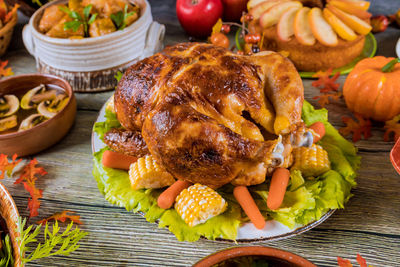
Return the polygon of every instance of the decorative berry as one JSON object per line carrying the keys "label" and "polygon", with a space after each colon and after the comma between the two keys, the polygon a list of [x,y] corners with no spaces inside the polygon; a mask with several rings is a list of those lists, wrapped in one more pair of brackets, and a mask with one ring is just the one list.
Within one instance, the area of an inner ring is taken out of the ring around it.
{"label": "decorative berry", "polygon": [[211,35],[210,40],[211,43],[217,46],[223,47],[225,48],[229,48],[229,41],[228,37],[224,34],[220,32],[219,32]]}
{"label": "decorative berry", "polygon": [[251,51],[252,49],[252,53],[256,53],[260,52],[260,49],[258,45],[257,44],[253,44],[252,47]]}
{"label": "decorative berry", "polygon": [[222,24],[221,31],[222,33],[227,34],[230,32],[230,25],[226,24],[224,24],[223,26]]}
{"label": "decorative berry", "polygon": [[246,14],[242,16],[240,20],[242,22],[249,22],[253,20],[253,16],[250,14]]}
{"label": "decorative berry", "polygon": [[244,55],[244,54],[243,50],[238,50],[237,53],[239,55]]}
{"label": "decorative berry", "polygon": [[372,27],[372,32],[377,33],[377,32],[381,32],[385,31],[389,24],[389,20],[386,16],[382,15],[380,15],[372,17],[370,22]]}
{"label": "decorative berry", "polygon": [[260,41],[261,37],[259,34],[246,34],[244,39],[246,43],[252,44],[256,44]]}

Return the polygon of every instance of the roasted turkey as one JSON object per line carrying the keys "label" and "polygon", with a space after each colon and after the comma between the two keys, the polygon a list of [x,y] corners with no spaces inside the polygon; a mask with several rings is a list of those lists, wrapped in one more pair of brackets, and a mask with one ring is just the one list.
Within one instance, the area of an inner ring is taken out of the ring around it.
{"label": "roasted turkey", "polygon": [[130,154],[150,152],[161,165],[176,178],[217,188],[230,182],[236,185],[252,185],[262,183],[267,175],[278,166],[287,167],[290,163],[291,148],[311,141],[301,119],[301,112],[303,100],[303,87],[302,82],[293,64],[287,59],[275,52],[263,52],[250,56],[241,56],[219,47],[208,44],[192,43],[184,43],[172,46],[131,66],[124,74],[116,89],[114,103],[117,117],[125,130],[114,130],[106,134],[104,140],[112,148],[118,151]]}

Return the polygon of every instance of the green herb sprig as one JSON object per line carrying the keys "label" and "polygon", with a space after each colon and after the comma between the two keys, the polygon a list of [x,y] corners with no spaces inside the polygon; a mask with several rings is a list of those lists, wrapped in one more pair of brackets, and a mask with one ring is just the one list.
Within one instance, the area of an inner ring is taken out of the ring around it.
{"label": "green herb sprig", "polygon": [[14,259],[12,253],[12,246],[10,236],[7,234],[4,239],[0,241],[1,242],[0,257],[0,267],[3,267],[14,266]]}
{"label": "green herb sprig", "polygon": [[[33,231],[33,225],[31,225],[25,229],[26,221],[26,217],[22,220],[19,216],[17,229],[20,234],[16,241],[20,244],[20,254],[23,264],[42,258],[57,255],[68,255],[79,248],[78,242],[89,233],[80,230],[78,227],[72,230],[73,222],[68,225],[64,232],[60,232],[60,228],[58,225],[57,220],[53,225],[51,231],[47,222],[46,221],[44,232],[44,243],[38,243],[34,250],[31,245],[38,242],[37,237],[41,231],[43,225],[38,225]],[[26,252],[33,251],[28,255]]]}
{"label": "green herb sprig", "polygon": [[136,12],[137,11],[132,11],[128,13],[127,14],[128,9],[128,5],[126,4],[124,8],[124,11],[118,11],[117,13],[111,14],[110,18],[111,18],[118,30],[123,30],[126,26],[126,19],[135,14]]}
{"label": "green herb sprig", "polygon": [[73,19],[73,21],[69,21],[64,23],[64,30],[67,30],[72,29],[73,33],[77,31],[82,24],[84,28],[84,33],[85,37],[89,37],[88,31],[89,25],[93,23],[95,20],[98,14],[97,13],[93,14],[90,14],[92,8],[92,4],[88,4],[90,5],[85,6],[83,10],[83,19],[82,17],[78,12],[70,10],[70,9],[64,6],[60,6],[59,9],[67,14],[68,14],[69,17]]}

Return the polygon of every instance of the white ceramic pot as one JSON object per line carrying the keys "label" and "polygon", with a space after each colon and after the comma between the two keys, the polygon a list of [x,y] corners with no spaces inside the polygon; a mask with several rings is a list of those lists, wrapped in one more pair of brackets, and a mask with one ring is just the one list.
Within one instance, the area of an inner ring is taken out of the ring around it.
{"label": "white ceramic pot", "polygon": [[81,92],[102,91],[115,88],[116,81],[113,77],[118,71],[122,71],[135,62],[151,55],[163,48],[163,40],[165,32],[165,26],[153,21],[150,6],[147,0],[130,0],[140,6],[140,16],[137,21],[123,30],[114,32],[103,36],[80,39],[71,39],[55,38],[44,35],[38,29],[39,22],[45,9],[51,5],[58,4],[67,3],[67,0],[57,0],[48,3],[36,11],[30,19],[29,23],[23,28],[23,39],[25,46],[31,55],[35,57],[38,71],[42,73],[48,73],[60,76],[69,81],[75,91]]}

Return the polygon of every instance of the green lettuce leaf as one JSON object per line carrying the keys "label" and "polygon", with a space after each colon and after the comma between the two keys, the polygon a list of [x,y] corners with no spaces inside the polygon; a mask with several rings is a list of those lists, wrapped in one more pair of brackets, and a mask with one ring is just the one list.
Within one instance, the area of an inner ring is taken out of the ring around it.
{"label": "green lettuce leaf", "polygon": [[102,155],[108,148],[106,147],[94,154],[94,166],[93,175],[98,183],[99,190],[104,195],[106,200],[113,204],[124,207],[129,211],[145,213],[145,217],[147,221],[152,222],[158,221],[160,228],[164,227],[168,227],[171,232],[174,233],[178,240],[183,241],[196,241],[202,236],[212,240],[220,238],[235,240],[238,228],[241,222],[241,210],[237,203],[229,201],[229,198],[225,198],[228,202],[228,209],[221,215],[211,218],[203,224],[191,227],[185,223],[174,209],[165,210],[158,207],[157,203],[157,199],[162,190],[146,189],[148,190],[131,190],[128,173],[125,171],[104,167],[101,163]]}
{"label": "green lettuce leaf", "polygon": [[[360,166],[360,158],[355,147],[340,135],[336,129],[328,122],[328,115],[326,109],[315,110],[310,103],[304,100],[302,118],[308,126],[319,120],[325,124],[326,134],[319,143],[328,153],[332,169],[316,178],[305,180],[302,176],[300,171],[291,171],[291,179],[282,206],[277,210],[269,210],[265,202],[268,196],[268,182],[255,186],[248,187],[265,218],[272,218],[291,228],[307,224],[319,219],[329,210],[342,208],[351,196],[351,188],[355,186],[356,169]],[[201,236],[211,239],[222,238],[235,240],[240,223],[249,221],[232,194],[233,186],[227,185],[217,190],[229,204],[226,212],[210,219],[204,223],[191,228],[185,223],[174,209],[164,210],[158,207],[157,199],[162,190],[131,190],[128,173],[124,171],[102,167],[101,160],[103,152],[108,149],[107,147],[94,154],[94,167],[93,174],[98,183],[99,190],[104,195],[106,200],[113,204],[124,207],[129,211],[144,213],[146,219],[150,222],[158,222],[160,227],[167,227],[181,241],[197,241]],[[96,123],[93,130],[102,138],[105,132],[113,128],[121,126],[114,113],[106,110],[106,121]]]}

